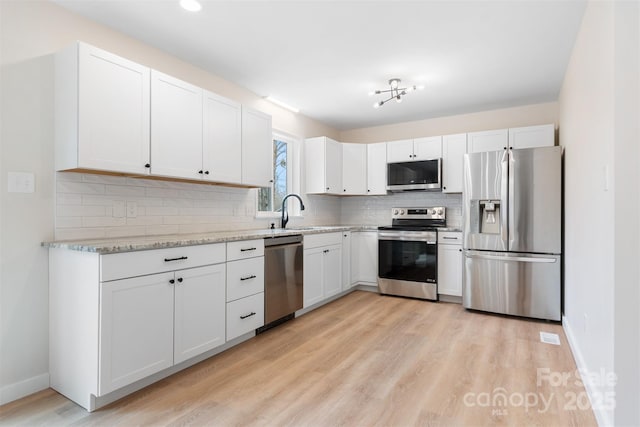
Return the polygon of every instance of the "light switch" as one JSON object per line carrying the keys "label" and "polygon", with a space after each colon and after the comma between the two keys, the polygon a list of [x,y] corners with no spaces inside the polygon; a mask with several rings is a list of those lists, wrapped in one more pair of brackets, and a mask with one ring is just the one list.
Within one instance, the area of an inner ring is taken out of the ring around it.
{"label": "light switch", "polygon": [[35,189],[35,177],[33,173],[23,172],[8,172],[8,193],[34,193]]}
{"label": "light switch", "polygon": [[126,204],[126,216],[129,218],[133,218],[137,217],[137,203],[133,201],[127,201]]}

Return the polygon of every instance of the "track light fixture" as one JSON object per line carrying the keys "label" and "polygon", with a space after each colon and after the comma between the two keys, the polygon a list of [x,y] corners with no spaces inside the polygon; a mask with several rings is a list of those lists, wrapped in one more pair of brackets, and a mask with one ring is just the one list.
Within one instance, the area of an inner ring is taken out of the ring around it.
{"label": "track light fixture", "polygon": [[421,90],[425,87],[421,85],[414,85],[406,87],[400,87],[401,80],[397,78],[392,78],[388,82],[390,89],[386,90],[376,90],[369,93],[370,96],[381,94],[388,94],[389,98],[384,100],[379,101],[373,104],[373,108],[378,108],[391,100],[395,99],[397,103],[402,102],[403,96],[410,92],[417,90]]}

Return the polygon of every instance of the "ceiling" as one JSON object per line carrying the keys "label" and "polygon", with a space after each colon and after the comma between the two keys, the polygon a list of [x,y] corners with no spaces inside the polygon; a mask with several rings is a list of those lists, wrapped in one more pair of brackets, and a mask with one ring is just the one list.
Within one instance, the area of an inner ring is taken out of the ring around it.
{"label": "ceiling", "polygon": [[[386,124],[557,100],[565,71],[586,4],[584,0],[492,1],[305,1],[222,1],[200,0],[204,7],[198,14],[181,10],[177,0],[54,0],[57,4],[133,37],[246,88],[261,96],[272,96],[300,109],[300,113],[342,130]],[[407,95],[401,104],[392,101],[376,110],[371,106],[382,97],[367,95],[374,89],[386,89],[389,78],[400,78],[403,83],[424,85],[425,89]]]}

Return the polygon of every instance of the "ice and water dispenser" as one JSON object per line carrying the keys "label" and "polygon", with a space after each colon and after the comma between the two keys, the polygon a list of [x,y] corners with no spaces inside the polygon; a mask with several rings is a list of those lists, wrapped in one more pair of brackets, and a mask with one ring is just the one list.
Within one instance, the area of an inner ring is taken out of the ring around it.
{"label": "ice and water dispenser", "polygon": [[501,200],[470,200],[470,206],[471,218],[470,225],[472,233],[485,234],[500,234],[501,214]]}

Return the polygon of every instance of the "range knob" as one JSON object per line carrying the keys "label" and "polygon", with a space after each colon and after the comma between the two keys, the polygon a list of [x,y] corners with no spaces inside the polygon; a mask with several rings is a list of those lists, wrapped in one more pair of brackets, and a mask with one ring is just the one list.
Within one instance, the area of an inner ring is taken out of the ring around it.
{"label": "range knob", "polygon": [[442,215],[443,213],[443,209],[438,209],[437,212],[438,215]]}
{"label": "range knob", "polygon": [[401,215],[404,215],[405,213],[404,209],[401,209],[400,212]]}
{"label": "range knob", "polygon": [[399,213],[398,209],[394,209],[393,212],[394,215],[397,215]]}

